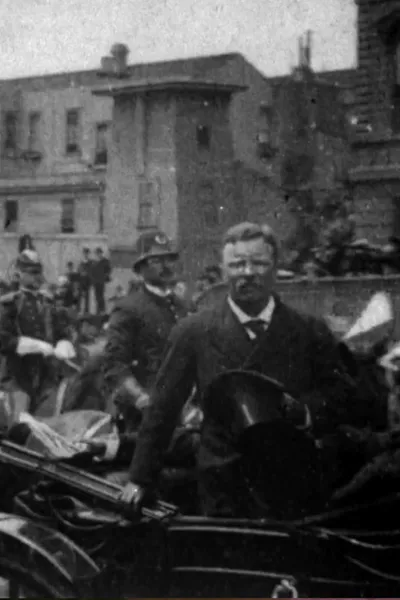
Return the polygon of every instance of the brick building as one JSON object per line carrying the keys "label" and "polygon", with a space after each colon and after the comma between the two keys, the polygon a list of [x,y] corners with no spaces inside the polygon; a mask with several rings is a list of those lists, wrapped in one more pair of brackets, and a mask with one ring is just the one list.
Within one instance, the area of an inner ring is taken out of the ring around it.
{"label": "brick building", "polygon": [[[286,239],[293,227],[293,217],[287,207],[282,189],[282,162],[287,144],[279,124],[288,123],[286,105],[276,93],[278,80],[266,78],[241,55],[236,53],[148,64],[127,65],[127,47],[114,45],[111,56],[104,57],[99,70],[59,74],[0,82],[1,135],[0,170],[0,267],[2,271],[15,254],[18,235],[30,232],[46,263],[48,276],[52,277],[63,269],[67,259],[77,259],[83,246],[108,245],[116,267],[130,267],[134,242],[142,230],[159,225],[179,243],[185,256],[185,270],[193,276],[206,263],[216,260],[220,232],[231,223],[244,218],[267,220]],[[345,74],[323,74],[332,83],[342,85]],[[326,180],[329,164],[320,173]]]}
{"label": "brick building", "polygon": [[[123,65],[123,72],[117,72],[125,58],[123,46],[115,45],[112,57],[105,57],[99,70],[60,74],[0,82],[0,103],[2,128],[0,162],[0,258],[2,271],[15,251],[18,235],[27,232],[32,234],[52,276],[63,267],[68,258],[77,258],[82,246],[108,243],[117,266],[124,264],[124,251],[131,250],[137,236],[143,229],[160,225],[188,251],[188,244],[192,246],[190,269],[194,270],[193,255],[203,256],[204,261],[215,260],[215,245],[212,241],[230,219],[247,217],[269,219],[279,229],[287,229],[279,209],[281,199],[270,179],[271,164],[262,159],[260,152],[262,134],[267,126],[261,105],[270,103],[271,87],[267,79],[238,53],[149,64]],[[131,89],[129,101],[126,91],[116,100],[98,90],[121,84]]]}
{"label": "brick building", "polygon": [[400,235],[400,38],[400,3],[393,0],[357,0],[358,10],[358,73],[356,83],[356,97],[359,114],[359,127],[354,137],[353,167],[351,173],[360,235],[376,242],[385,241],[391,234]]}
{"label": "brick building", "polygon": [[288,76],[270,79],[274,89],[271,113],[271,126],[270,143],[274,156],[272,168],[272,178],[283,191],[295,224],[286,241],[287,258],[299,267],[311,257],[312,248],[320,245],[330,219],[334,218],[336,207],[345,203],[350,208],[351,191],[348,185],[348,172],[351,162],[350,134],[355,113],[355,96],[353,88],[354,70],[347,70],[317,73],[311,70],[310,35],[304,48],[301,39],[299,66]]}

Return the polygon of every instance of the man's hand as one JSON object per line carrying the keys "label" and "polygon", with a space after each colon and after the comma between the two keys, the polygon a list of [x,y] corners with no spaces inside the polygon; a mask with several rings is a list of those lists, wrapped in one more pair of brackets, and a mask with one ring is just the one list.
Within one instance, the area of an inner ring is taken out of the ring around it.
{"label": "man's hand", "polygon": [[127,504],[132,505],[135,510],[139,511],[141,507],[145,494],[145,490],[140,486],[132,482],[127,482],[121,494],[120,499],[123,502]]}

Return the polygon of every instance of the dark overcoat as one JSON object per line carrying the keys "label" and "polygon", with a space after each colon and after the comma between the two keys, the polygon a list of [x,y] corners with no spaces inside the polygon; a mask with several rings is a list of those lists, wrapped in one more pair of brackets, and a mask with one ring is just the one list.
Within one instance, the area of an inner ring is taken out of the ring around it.
{"label": "dark overcoat", "polygon": [[[153,389],[152,402],[142,423],[131,467],[131,480],[144,485],[152,484],[161,469],[164,454],[179,417],[183,405],[192,390],[193,385],[197,385],[200,401],[207,387],[216,376],[227,370],[242,368],[256,371],[280,381],[291,395],[308,406],[312,419],[315,436],[321,436],[333,432],[339,424],[365,425],[366,417],[363,406],[353,382],[343,367],[337,343],[327,326],[313,317],[302,315],[284,304],[276,296],[276,306],[269,326],[262,338],[255,343],[249,338],[243,325],[239,323],[226,301],[182,320],[174,329],[169,339],[167,353],[159,372]],[[229,437],[228,428],[222,430],[213,420],[211,416],[205,413],[198,460],[200,469],[222,466],[232,460],[232,441]]]}
{"label": "dark overcoat", "polygon": [[109,322],[107,332],[107,340],[103,357],[103,369],[105,382],[109,389],[114,389],[128,376],[133,374],[141,386],[145,388],[151,385],[161,363],[167,340],[171,331],[178,319],[186,315],[186,310],[180,300],[175,297],[167,300],[151,292],[142,284],[116,303]]}

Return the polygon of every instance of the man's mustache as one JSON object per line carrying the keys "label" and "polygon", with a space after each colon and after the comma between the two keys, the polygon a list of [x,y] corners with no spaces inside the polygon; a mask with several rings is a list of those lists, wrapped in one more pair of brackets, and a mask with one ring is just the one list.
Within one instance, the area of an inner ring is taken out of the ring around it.
{"label": "man's mustache", "polygon": [[261,286],[260,281],[259,283],[256,279],[252,278],[253,279],[240,280],[236,282],[236,286],[238,289],[255,288],[260,288]]}

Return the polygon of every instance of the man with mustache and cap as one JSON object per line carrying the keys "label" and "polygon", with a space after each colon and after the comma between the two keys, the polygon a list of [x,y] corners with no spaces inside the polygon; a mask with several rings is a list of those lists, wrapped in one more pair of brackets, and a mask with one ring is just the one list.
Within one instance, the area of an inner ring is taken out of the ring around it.
{"label": "man with mustache and cap", "polygon": [[56,309],[52,297],[41,289],[43,281],[43,267],[36,250],[24,249],[17,258],[16,265],[20,278],[19,290],[3,296],[0,300],[0,350],[2,361],[0,384],[8,399],[8,409],[9,424],[17,419],[20,411],[28,411],[34,414],[45,401],[55,384],[55,365],[50,359],[54,357],[61,360],[70,359],[76,355],[70,339],[71,331],[69,319],[65,311]]}
{"label": "man with mustache and cap", "polygon": [[184,403],[192,388],[196,385],[204,415],[198,459],[200,490],[203,512],[208,515],[239,515],[234,497],[241,494],[235,490],[236,473],[234,465],[237,457],[231,438],[231,423],[217,422],[212,412],[212,403],[204,404],[205,393],[213,381],[226,371],[246,369],[279,381],[287,393],[284,399],[286,406],[284,413],[300,427],[312,427],[313,434],[318,438],[333,431],[342,423],[358,424],[360,406],[354,399],[355,390],[342,365],[337,343],[326,325],[315,318],[302,315],[282,302],[274,292],[278,255],[278,241],[270,227],[244,222],[230,229],[225,235],[222,251],[222,264],[229,291],[224,301],[182,320],[172,331],[168,344],[168,350],[155,382],[149,407],[139,430],[136,448],[130,470],[130,481],[124,488],[122,499],[140,506],[146,492],[152,488],[162,468],[164,456]]}
{"label": "man with mustache and cap", "polygon": [[129,412],[131,408],[141,410],[148,404],[148,390],[152,383],[160,365],[166,342],[172,328],[180,318],[187,314],[183,304],[173,291],[176,281],[176,271],[179,254],[172,246],[171,242],[163,232],[157,230],[143,233],[139,238],[137,244],[137,258],[134,263],[133,270],[141,278],[141,283],[116,303],[110,318],[107,329],[107,340],[103,356],[103,373],[106,386],[122,404],[121,408],[123,413],[125,407]]}

